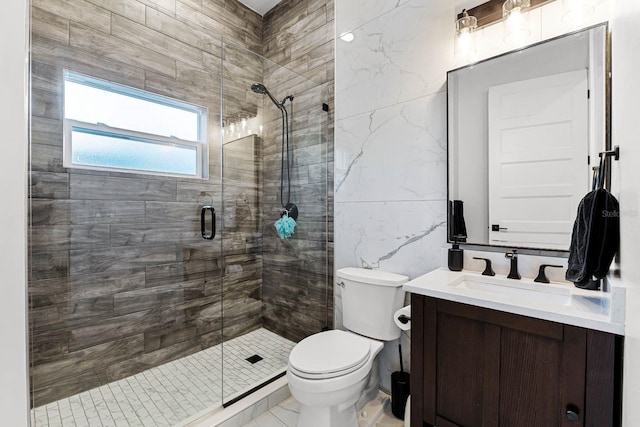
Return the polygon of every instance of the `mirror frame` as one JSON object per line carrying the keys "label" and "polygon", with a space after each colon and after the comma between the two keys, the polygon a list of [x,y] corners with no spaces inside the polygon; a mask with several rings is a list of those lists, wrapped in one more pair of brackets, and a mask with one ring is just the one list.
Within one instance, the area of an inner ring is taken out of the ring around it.
{"label": "mirror frame", "polygon": [[[451,233],[450,178],[451,166],[450,162],[449,113],[449,77],[451,73],[476,66],[492,60],[516,53],[560,39],[597,28],[603,27],[605,31],[605,110],[605,150],[611,150],[611,119],[612,115],[611,106],[612,78],[611,55],[611,30],[609,20],[604,22],[586,27],[548,39],[537,42],[478,61],[447,71],[446,87],[447,97],[446,109],[447,113],[447,139],[446,143],[447,151],[447,166],[446,170],[447,176],[447,243],[452,244]],[[569,247],[565,250],[528,247],[495,245],[487,243],[463,242],[457,242],[465,247],[491,248],[514,249],[537,252],[541,254],[564,254],[568,257]],[[605,187],[611,189],[611,158],[607,157]]]}

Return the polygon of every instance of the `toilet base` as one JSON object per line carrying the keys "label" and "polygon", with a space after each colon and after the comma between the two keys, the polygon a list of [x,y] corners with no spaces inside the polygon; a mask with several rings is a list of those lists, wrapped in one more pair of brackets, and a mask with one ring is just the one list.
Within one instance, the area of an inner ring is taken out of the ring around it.
{"label": "toilet base", "polygon": [[301,406],[297,427],[325,427],[329,426],[344,427],[357,427],[358,425],[355,403],[351,405],[346,405],[342,408],[338,406],[323,407],[304,405]]}
{"label": "toilet base", "polygon": [[[298,421],[298,427],[358,427],[357,410],[356,404],[361,396],[371,376],[376,356],[384,346],[383,342],[358,336],[354,333],[353,340],[367,339],[370,347],[369,356],[365,363],[356,369],[343,375],[319,379],[309,379],[296,374],[292,368],[287,370],[287,378],[292,395],[302,405]],[[330,331],[317,334],[327,334],[335,331]],[[348,332],[340,332],[344,334],[353,334]],[[378,384],[373,384],[376,388]]]}

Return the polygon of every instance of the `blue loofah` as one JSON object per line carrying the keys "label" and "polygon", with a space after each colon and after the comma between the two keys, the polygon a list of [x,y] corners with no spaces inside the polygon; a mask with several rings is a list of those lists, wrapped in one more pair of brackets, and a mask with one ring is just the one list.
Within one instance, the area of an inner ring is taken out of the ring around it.
{"label": "blue loofah", "polygon": [[294,234],[295,229],[296,225],[296,221],[292,218],[285,214],[280,219],[276,221],[274,225],[280,238],[284,239],[288,238]]}

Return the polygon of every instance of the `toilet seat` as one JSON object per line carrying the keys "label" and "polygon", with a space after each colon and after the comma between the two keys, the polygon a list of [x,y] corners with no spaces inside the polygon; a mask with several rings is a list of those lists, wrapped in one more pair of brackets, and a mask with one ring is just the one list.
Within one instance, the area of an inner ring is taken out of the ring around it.
{"label": "toilet seat", "polygon": [[297,376],[308,379],[328,379],[346,375],[357,370],[366,364],[370,357],[371,347],[369,340],[351,333],[339,330],[332,330],[313,335],[304,339],[294,347],[289,356],[289,369]]}

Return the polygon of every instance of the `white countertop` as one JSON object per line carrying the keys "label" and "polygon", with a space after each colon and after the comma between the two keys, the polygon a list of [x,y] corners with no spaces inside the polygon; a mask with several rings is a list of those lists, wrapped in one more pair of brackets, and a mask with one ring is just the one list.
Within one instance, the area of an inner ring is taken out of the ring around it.
{"label": "white countertop", "polygon": [[[531,279],[514,280],[508,279],[503,275],[497,275],[491,278],[472,271],[453,272],[445,268],[440,268],[408,282],[402,287],[405,291],[422,295],[551,321],[620,335],[624,335],[624,290],[615,289],[615,292],[592,291],[576,288],[573,284],[553,282],[549,284],[536,283]],[[483,288],[482,281],[491,282],[490,291]]]}

